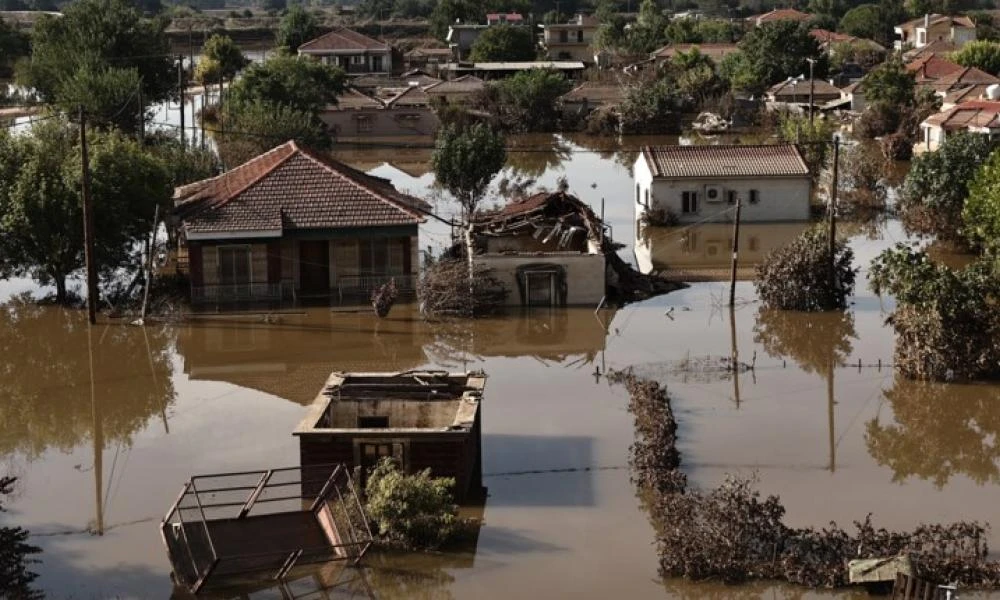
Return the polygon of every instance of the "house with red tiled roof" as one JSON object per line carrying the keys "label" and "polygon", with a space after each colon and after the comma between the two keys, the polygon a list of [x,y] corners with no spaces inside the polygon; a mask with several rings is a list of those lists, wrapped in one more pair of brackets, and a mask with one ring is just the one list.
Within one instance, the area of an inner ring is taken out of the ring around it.
{"label": "house with red tiled roof", "polygon": [[976,39],[976,25],[969,16],[948,16],[934,13],[915,19],[893,27],[897,38],[893,44],[897,50],[909,47],[920,48],[933,42],[949,42],[960,48],[966,43]]}
{"label": "house with red tiled roof", "polygon": [[776,9],[763,14],[755,15],[746,18],[747,22],[753,26],[760,26],[766,23],[781,21],[791,21],[802,22],[807,21],[812,18],[812,15],[793,9],[788,8],[784,9]]}
{"label": "house with red tiled roof", "polygon": [[181,248],[187,254],[192,303],[277,302],[313,297],[342,299],[367,293],[393,278],[403,291],[412,291],[417,273],[418,225],[424,222],[430,207],[421,200],[397,191],[388,180],[374,177],[289,141],[219,176],[178,187],[174,193],[174,217],[178,223]]}
{"label": "house with red tiled roof", "polygon": [[681,44],[668,44],[658,49],[651,53],[650,58],[658,64],[661,64],[671,59],[680,53],[688,53],[695,49],[701,54],[708,57],[717,64],[727,55],[735,52],[739,49],[736,43],[685,43]]}
{"label": "house with red tiled roof", "polygon": [[923,135],[923,141],[917,144],[915,151],[932,151],[937,149],[947,136],[957,132],[966,132],[989,136],[993,138],[1000,135],[1000,101],[990,100],[975,100],[961,103],[947,110],[932,115],[923,121],[920,125]]}
{"label": "house with red tiled roof", "polygon": [[965,67],[951,61],[935,55],[927,55],[904,65],[906,70],[914,75],[916,83],[919,85],[932,83],[947,75],[962,71]]}
{"label": "house with red tiled roof", "polygon": [[328,64],[340,67],[349,75],[357,75],[388,74],[392,73],[392,49],[388,44],[344,27],[337,27],[327,33],[303,44],[298,48],[298,54],[313,57]]}
{"label": "house with red tiled roof", "polygon": [[768,145],[679,145],[647,146],[643,148],[633,168],[635,180],[634,199],[637,214],[653,210],[666,212],[682,223],[705,222],[733,222],[737,202],[741,203],[741,221],[754,222],[802,221],[810,219],[811,173],[798,149],[794,144],[772,144]]}
{"label": "house with red tiled roof", "polygon": [[839,44],[854,44],[867,46],[875,50],[885,50],[885,48],[876,42],[865,38],[861,38],[841,33],[818,28],[810,30],[810,34],[820,45],[825,52],[829,52],[831,48]]}

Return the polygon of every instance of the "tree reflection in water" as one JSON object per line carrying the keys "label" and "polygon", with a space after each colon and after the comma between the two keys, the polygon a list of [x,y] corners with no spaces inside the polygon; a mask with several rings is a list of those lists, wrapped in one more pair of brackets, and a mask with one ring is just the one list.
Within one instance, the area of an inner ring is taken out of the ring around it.
{"label": "tree reflection in water", "polygon": [[561,136],[553,135],[531,135],[527,136],[515,136],[508,139],[508,151],[506,168],[517,176],[536,179],[550,170],[559,170],[564,162],[570,159],[572,148]]}
{"label": "tree reflection in water", "polygon": [[912,476],[931,481],[940,489],[955,475],[965,475],[980,485],[1000,482],[1000,386],[944,384],[913,381],[897,375],[893,387],[883,393],[893,410],[894,422],[884,424],[878,415],[866,424],[865,438],[869,453],[879,464],[893,469],[893,482],[901,483]]}
{"label": "tree reflection in water", "polygon": [[28,298],[15,298],[0,308],[0,439],[0,457],[19,453],[31,461],[51,447],[67,451],[90,439],[129,443],[133,434],[145,427],[152,417],[162,418],[166,427],[166,410],[176,397],[171,380],[172,335],[168,329],[128,327],[116,325],[95,326],[89,333],[86,312],[39,305]]}
{"label": "tree reflection in water", "polygon": [[775,358],[791,358],[804,372],[828,375],[832,366],[843,366],[853,350],[852,340],[857,339],[853,314],[846,311],[835,311],[811,313],[760,308],[757,314],[754,330],[754,341],[763,345],[765,352]]}

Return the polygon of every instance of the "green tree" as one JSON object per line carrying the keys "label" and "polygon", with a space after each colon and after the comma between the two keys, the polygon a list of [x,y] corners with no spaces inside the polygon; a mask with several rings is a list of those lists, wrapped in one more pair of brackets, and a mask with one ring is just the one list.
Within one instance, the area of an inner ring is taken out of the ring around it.
{"label": "green tree", "polygon": [[1000,73],[1000,43],[993,41],[978,40],[967,43],[959,50],[951,54],[951,60],[965,67],[974,67],[993,75]]}
{"label": "green tree", "polygon": [[537,57],[537,53],[534,36],[530,28],[526,26],[498,25],[489,28],[482,32],[473,44],[470,51],[468,59],[475,62],[506,61],[532,61]]}
{"label": "green tree", "polygon": [[779,118],[778,136],[784,141],[790,143],[801,144],[801,148],[804,159],[814,177],[818,177],[826,162],[834,132],[840,128],[834,120],[821,117],[810,120],[807,116],[791,114],[781,114]]}
{"label": "green tree", "polygon": [[888,21],[882,7],[876,4],[861,4],[851,9],[844,14],[839,23],[838,31],[857,37],[872,40],[884,45],[891,43],[893,28],[896,23]]}
{"label": "green tree", "polygon": [[[126,130],[134,129],[138,122],[139,106],[132,109],[122,105],[120,99],[134,94],[141,82],[144,109],[151,104],[164,101],[176,93],[177,76],[169,45],[164,33],[165,21],[145,19],[132,3],[125,0],[80,0],[66,5],[62,17],[43,16],[36,24],[33,31],[31,60],[24,62],[18,73],[18,82],[36,90],[44,101],[69,109],[81,101],[80,90],[92,85],[103,90],[101,96],[115,102],[106,106],[91,106],[94,115]],[[107,89],[122,85],[134,86],[128,89]],[[71,79],[76,85],[67,85]]]}
{"label": "green tree", "polygon": [[871,104],[882,103],[891,106],[912,106],[914,102],[915,78],[907,70],[899,57],[892,57],[887,61],[869,72],[862,81],[867,101]]}
{"label": "green tree", "polygon": [[491,84],[495,87],[497,100],[496,110],[500,115],[507,130],[528,131],[550,131],[556,127],[560,114],[558,106],[558,98],[570,90],[573,86],[561,72],[539,69],[518,72],[514,75]]}
{"label": "green tree", "polygon": [[406,549],[436,549],[450,540],[459,530],[460,521],[457,508],[452,498],[453,478],[432,478],[430,469],[411,475],[403,474],[391,459],[383,458],[369,476],[365,489],[367,499],[366,510],[369,517],[376,525],[381,539],[403,545]]}
{"label": "green tree", "polygon": [[[842,239],[836,241],[832,263],[828,241],[828,230],[822,227],[816,227],[807,231],[786,246],[771,252],[757,268],[754,280],[754,284],[761,301],[766,308],[786,310],[817,311],[844,309],[853,290],[856,272],[852,266],[853,252]],[[833,278],[829,275],[832,266]]]}
{"label": "green tree", "polygon": [[725,56],[720,67],[721,73],[730,83],[733,88],[755,93],[761,92],[769,86],[785,79],[809,72],[808,58],[815,59],[814,76],[822,79],[826,74],[828,62],[825,54],[821,52],[818,42],[810,33],[807,25],[791,21],[778,21],[753,28],[739,43],[739,51]]}
{"label": "green tree", "polygon": [[276,55],[265,62],[253,64],[244,71],[242,76],[231,85],[228,95],[228,101],[237,104],[261,101],[276,105],[286,105],[303,112],[317,114],[330,104],[335,104],[338,96],[344,92],[346,77],[344,72],[340,69],[306,57]]}
{"label": "green tree", "polygon": [[204,44],[202,52],[205,59],[214,60],[218,65],[221,78],[232,80],[236,74],[246,67],[250,62],[236,43],[228,36],[220,34],[213,34]]}
{"label": "green tree", "polygon": [[899,200],[899,209],[908,228],[921,233],[937,235],[940,239],[959,240],[962,227],[962,212],[969,194],[969,185],[996,145],[983,135],[958,132],[948,136],[937,150],[914,157]]}
{"label": "green tree", "polygon": [[692,110],[698,107],[706,100],[720,95],[726,91],[726,83],[717,73],[714,63],[711,58],[704,54],[696,46],[685,52],[679,52],[670,60],[669,69],[674,79],[678,92],[687,102]]}
{"label": "green tree", "polygon": [[730,43],[738,40],[742,34],[742,30],[730,20],[714,19],[697,21],[696,31],[702,43]]}
{"label": "green tree", "polygon": [[438,0],[429,18],[429,28],[432,35],[438,39],[444,41],[452,24],[457,22],[470,23],[479,22],[486,16],[479,3],[474,3],[469,0]]}
{"label": "green tree", "polygon": [[680,129],[680,118],[682,103],[675,85],[665,77],[652,84],[633,86],[618,109],[619,129],[620,133],[627,134],[650,133],[678,133]]}
{"label": "green tree", "polygon": [[30,49],[28,37],[13,26],[9,24],[6,20],[0,19],[0,77],[9,78],[13,73],[14,64],[18,59],[29,55]]}
{"label": "green tree", "polygon": [[[66,278],[83,266],[83,237],[78,130],[64,121],[49,120],[34,127],[31,135],[4,135],[0,142],[0,276],[29,276],[44,284],[55,284],[58,302],[67,301]],[[130,265],[137,242],[148,234],[155,206],[168,203],[172,193],[166,168],[134,142],[115,132],[95,133],[90,138],[91,193],[94,207],[95,255],[101,273]]]}
{"label": "green tree", "polygon": [[294,140],[302,146],[319,150],[329,149],[332,141],[326,127],[316,114],[297,109],[287,104],[277,104],[258,100],[250,102],[231,103],[226,106],[221,125],[214,133],[223,164],[229,168],[237,166],[289,140]]}
{"label": "green tree", "polygon": [[667,20],[656,0],[642,0],[637,19],[626,32],[625,41],[627,49],[637,53],[646,53],[651,52],[665,44],[667,40],[666,30]]}
{"label": "green tree", "polygon": [[671,20],[666,26],[665,33],[668,42],[672,44],[677,44],[696,43],[704,41],[694,19],[680,18]]}
{"label": "green tree", "polygon": [[505,139],[502,134],[484,124],[475,124],[467,128],[445,127],[438,132],[431,161],[437,182],[454,196],[462,206],[464,218],[469,219],[474,214],[492,179],[503,167],[506,161]]}
{"label": "green tree", "polygon": [[982,164],[968,188],[969,192],[962,214],[964,237],[972,244],[989,252],[995,256],[1000,253],[1000,151],[994,150],[987,160]]}
{"label": "green tree", "polygon": [[287,48],[289,52],[295,53],[300,45],[317,37],[319,33],[319,27],[315,17],[300,4],[294,4],[285,14],[279,23],[276,38],[276,42],[280,47]]}

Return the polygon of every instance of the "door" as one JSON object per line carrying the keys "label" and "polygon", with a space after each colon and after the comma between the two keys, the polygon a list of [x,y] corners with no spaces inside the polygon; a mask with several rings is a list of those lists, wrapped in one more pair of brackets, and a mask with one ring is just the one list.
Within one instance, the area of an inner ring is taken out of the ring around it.
{"label": "door", "polygon": [[526,298],[528,306],[554,306],[555,292],[554,286],[555,280],[555,273],[548,271],[542,271],[538,272],[525,272],[526,284]]}
{"label": "door", "polygon": [[329,293],[329,243],[325,240],[319,241],[301,241],[299,248],[300,276],[300,289],[303,294],[316,293]]}

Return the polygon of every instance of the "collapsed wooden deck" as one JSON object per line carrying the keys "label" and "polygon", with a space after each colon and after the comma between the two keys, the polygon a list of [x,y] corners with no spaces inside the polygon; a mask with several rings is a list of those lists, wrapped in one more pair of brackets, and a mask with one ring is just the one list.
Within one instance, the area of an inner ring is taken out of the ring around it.
{"label": "collapsed wooden deck", "polygon": [[[322,470],[309,469],[312,480],[305,478],[302,468],[291,468],[193,477],[184,487],[178,499],[161,524],[161,533],[174,569],[175,580],[194,594],[203,590],[252,584],[268,580],[280,580],[297,566],[338,560],[359,561],[372,542],[372,535],[359,498],[346,468],[339,465]],[[317,471],[326,477],[315,479]]]}

